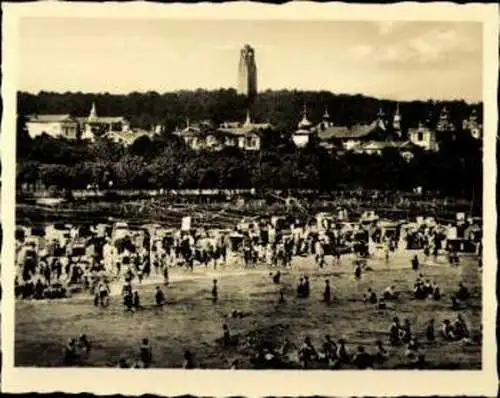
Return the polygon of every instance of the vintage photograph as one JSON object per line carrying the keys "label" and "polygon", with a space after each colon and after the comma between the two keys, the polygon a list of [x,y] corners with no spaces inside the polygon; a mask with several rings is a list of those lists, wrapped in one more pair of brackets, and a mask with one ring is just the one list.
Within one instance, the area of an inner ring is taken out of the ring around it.
{"label": "vintage photograph", "polygon": [[18,25],[18,79],[16,87],[15,367],[73,367],[296,370],[361,370],[366,369],[481,370],[483,366],[483,169],[485,111],[483,103],[483,23],[473,21],[176,19],[84,18],[20,18]]}

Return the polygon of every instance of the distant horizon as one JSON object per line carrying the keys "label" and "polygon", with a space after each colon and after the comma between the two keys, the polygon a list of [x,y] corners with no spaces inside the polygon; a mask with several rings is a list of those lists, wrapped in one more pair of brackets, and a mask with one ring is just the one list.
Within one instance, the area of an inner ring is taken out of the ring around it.
{"label": "distant horizon", "polygon": [[255,49],[257,69],[257,88],[260,93],[269,90],[325,91],[398,101],[451,101],[482,102],[483,60],[482,24],[477,22],[378,21],[196,20],[87,19],[89,18],[22,18],[19,27],[19,90],[36,94],[41,91],[127,94],[133,92],[167,92],[226,89],[237,87],[237,72],[240,50],[247,43]]}
{"label": "distant horizon", "polygon": [[[354,97],[358,96],[383,102],[407,103],[416,102],[434,102],[438,103],[455,102],[463,102],[469,105],[478,105],[483,104],[483,100],[474,101],[461,98],[420,98],[400,100],[395,98],[379,97],[362,93],[345,93],[335,92],[328,90],[321,90],[293,89],[284,88],[280,89],[269,89],[257,91],[257,96],[269,92],[280,92],[285,91],[303,93],[318,93],[322,92],[338,96]],[[144,95],[150,93],[154,93],[160,96],[170,94],[174,94],[182,92],[188,92],[193,93],[198,91],[213,92],[224,90],[232,90],[237,92],[236,87],[204,88],[200,88],[191,89],[180,89],[169,91],[158,91],[154,90],[122,92],[94,91],[59,91],[46,89],[42,89],[36,92],[25,90],[18,90],[17,94],[24,93],[36,96],[44,93],[60,95],[75,94],[100,96],[99,95],[121,96],[125,96],[133,94],[139,94]]]}

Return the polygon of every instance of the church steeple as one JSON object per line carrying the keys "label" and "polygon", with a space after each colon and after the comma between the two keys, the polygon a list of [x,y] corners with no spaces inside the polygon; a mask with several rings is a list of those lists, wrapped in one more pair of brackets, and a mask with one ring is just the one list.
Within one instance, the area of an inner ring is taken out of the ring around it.
{"label": "church steeple", "polygon": [[298,124],[299,129],[308,128],[312,125],[311,124],[307,118],[307,107],[305,103],[304,102],[303,111],[303,115],[302,119],[299,123],[299,126]]}
{"label": "church steeple", "polygon": [[382,105],[380,102],[379,106],[379,110],[377,114],[378,119],[383,119],[384,115],[385,116]]}
{"label": "church steeple", "polygon": [[382,130],[386,130],[385,114],[382,107],[382,104],[379,105],[379,110],[377,114],[377,126]]}
{"label": "church steeple", "polygon": [[97,117],[96,106],[94,101],[92,104],[91,110],[89,115],[89,119],[91,120],[95,120]]}
{"label": "church steeple", "polygon": [[328,110],[328,109],[326,106],[324,112],[322,119],[323,118],[324,121],[328,121],[330,120],[330,116]]}
{"label": "church steeple", "polygon": [[246,117],[246,119],[244,123],[244,126],[250,126],[251,124],[250,112],[247,108]]}
{"label": "church steeple", "polygon": [[393,120],[393,127],[396,132],[400,132],[401,126],[401,116],[399,107],[399,103],[397,103],[397,105]]}

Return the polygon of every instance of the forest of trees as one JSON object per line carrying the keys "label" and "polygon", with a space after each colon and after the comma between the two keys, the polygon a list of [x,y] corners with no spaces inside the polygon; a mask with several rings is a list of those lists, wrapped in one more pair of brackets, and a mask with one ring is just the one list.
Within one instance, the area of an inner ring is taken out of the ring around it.
{"label": "forest of trees", "polygon": [[[458,131],[456,139],[441,142],[441,151],[435,153],[417,152],[411,161],[404,160],[396,151],[386,150],[382,155],[332,154],[312,144],[301,150],[295,148],[290,139],[290,133],[295,127],[305,99],[308,104],[312,120],[320,117],[326,105],[334,122],[348,124],[374,118],[379,108],[378,100],[358,96],[342,98],[329,93],[269,92],[259,94],[253,109],[257,119],[271,121],[278,127],[273,143],[257,153],[244,152],[234,148],[227,148],[220,152],[193,151],[168,129],[184,121],[186,115],[194,120],[210,119],[216,121],[243,119],[245,114],[245,101],[232,90],[211,91],[195,91],[161,95],[154,93],[139,94],[135,93],[125,96],[78,94],[19,94],[17,131],[17,183],[24,186],[41,182],[45,185],[60,188],[84,188],[91,183],[106,187],[112,180],[114,188],[235,188],[286,189],[301,188],[328,191],[344,187],[409,191],[418,186],[447,195],[466,197],[478,196],[482,189],[482,158],[481,143],[470,138],[470,134]],[[69,113],[78,116],[87,115],[90,105],[94,100],[101,115],[126,115],[136,126],[160,123],[167,127],[166,131],[152,140],[146,137],[139,138],[129,147],[125,148],[104,138],[91,142],[54,139],[45,135],[32,139],[27,135],[25,115],[33,113]],[[437,117],[441,108],[437,104],[416,102],[399,105],[407,125],[417,124],[420,119],[428,116]],[[471,106],[461,102],[447,104],[457,125],[470,114]],[[384,103],[387,110],[396,104]]]}
{"label": "forest of trees", "polygon": [[[92,103],[96,103],[98,116],[124,116],[130,121],[132,126],[147,129],[154,125],[164,125],[167,131],[172,131],[178,126],[184,126],[188,117],[192,121],[210,120],[216,124],[226,121],[245,121],[247,107],[251,109],[252,116],[255,121],[272,123],[279,131],[291,132],[295,130],[299,121],[302,117],[303,105],[307,104],[308,118],[313,122],[319,121],[326,108],[334,125],[347,126],[362,122],[374,121],[381,105],[386,114],[393,115],[397,103],[358,95],[337,95],[330,92],[276,91],[266,91],[258,94],[250,107],[245,96],[238,95],[234,89],[224,89],[209,91],[200,89],[196,91],[183,91],[161,94],[155,92],[133,93],[126,95],[71,93],[59,93],[41,92],[35,95],[23,92],[18,94],[18,109],[20,114],[68,114],[81,117],[88,116]],[[446,106],[450,113],[451,120],[458,126],[471,114],[472,109],[476,109],[479,117],[482,117],[482,104],[468,104],[463,101],[452,101],[440,103],[433,101],[400,102],[400,111],[403,117],[402,123],[403,131],[409,127],[416,127],[420,121],[436,122],[442,107]]]}

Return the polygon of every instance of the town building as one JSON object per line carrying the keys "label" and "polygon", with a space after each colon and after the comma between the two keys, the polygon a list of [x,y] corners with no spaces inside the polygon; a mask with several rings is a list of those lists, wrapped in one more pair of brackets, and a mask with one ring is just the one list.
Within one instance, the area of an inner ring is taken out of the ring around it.
{"label": "town building", "polygon": [[141,129],[131,129],[131,130],[119,132],[115,131],[108,131],[102,136],[114,142],[123,146],[127,147],[131,145],[138,139],[142,137],[146,137],[150,139],[154,139],[154,138],[158,133],[155,131],[149,131]]}
{"label": "town building", "polygon": [[304,106],[302,118],[298,124],[298,128],[292,135],[292,140],[297,148],[303,148],[307,146],[312,139],[312,138],[316,133],[316,129],[314,129],[312,123],[308,120],[307,115],[307,109],[305,103]]}
{"label": "town building", "polygon": [[245,122],[225,122],[221,124],[216,128],[207,123],[191,124],[187,121],[185,129],[177,129],[174,133],[183,139],[188,146],[194,150],[206,150],[219,151],[227,147],[234,147],[246,151],[257,151],[261,150],[266,131],[272,130],[272,125],[268,123],[258,123],[252,122],[248,111]]}
{"label": "town building", "polygon": [[237,92],[248,97],[249,99],[253,99],[257,93],[257,69],[255,57],[255,51],[250,45],[246,44],[240,51],[240,57],[238,71],[238,87]]}
{"label": "town building", "polygon": [[389,135],[387,123],[383,110],[380,108],[376,119],[372,122],[368,124],[357,124],[350,127],[344,126],[336,126],[332,123],[328,123],[326,128],[320,128],[318,132],[318,141],[324,146],[327,144],[332,146],[341,151],[353,151],[362,148],[362,144],[371,141],[383,141],[391,138]]}
{"label": "town building", "polygon": [[464,120],[462,126],[463,130],[470,133],[473,138],[477,140],[481,140],[483,135],[483,125],[478,116],[476,109],[473,109],[471,114],[468,118]]}
{"label": "town building", "polygon": [[441,111],[436,125],[436,129],[437,133],[442,135],[447,134],[453,134],[456,132],[456,128],[455,124],[451,121],[449,112],[446,106],[444,106]]}
{"label": "town building", "polygon": [[[409,160],[414,156],[414,152],[419,150],[419,146],[403,135],[401,123],[402,117],[398,104],[392,119],[392,125],[381,106],[374,121],[370,123],[362,123],[351,126],[336,126],[332,123],[327,108],[325,111],[320,122],[313,124],[307,119],[307,111],[304,106],[303,115],[297,129],[292,135],[292,140],[297,148],[305,148],[311,141],[315,140],[319,146],[324,148],[331,152],[343,153],[349,152],[372,155],[381,155],[385,149],[396,149],[404,159]],[[424,145],[423,141],[420,146]]]}
{"label": "town building", "polygon": [[72,140],[77,140],[79,133],[79,126],[77,120],[68,114],[47,114],[43,115],[27,115],[26,127],[29,135],[32,138],[45,134],[53,138],[64,138]]}
{"label": "town building", "polygon": [[102,136],[108,133],[124,133],[130,131],[130,125],[127,119],[123,117],[98,116],[95,103],[93,103],[88,117],[83,117],[77,118],[82,134],[81,138],[93,141],[98,136]]}
{"label": "town building", "polygon": [[436,132],[428,126],[424,125],[424,123],[420,122],[418,128],[410,128],[408,131],[408,137],[410,141],[415,145],[427,151],[439,151],[439,144],[437,139]]}
{"label": "town building", "polygon": [[209,123],[197,123],[191,124],[188,118],[186,121],[186,127],[183,129],[177,129],[174,134],[182,138],[189,147],[193,150],[221,150],[224,146],[225,143],[223,139]]}

